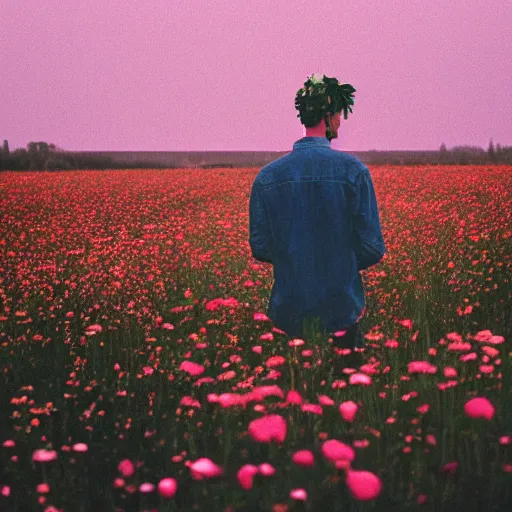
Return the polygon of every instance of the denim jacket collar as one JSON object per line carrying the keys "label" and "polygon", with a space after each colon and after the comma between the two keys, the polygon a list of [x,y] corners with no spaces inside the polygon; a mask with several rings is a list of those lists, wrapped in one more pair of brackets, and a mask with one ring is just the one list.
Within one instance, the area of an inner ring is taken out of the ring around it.
{"label": "denim jacket collar", "polygon": [[293,145],[293,150],[297,149],[313,147],[323,147],[330,148],[330,141],[326,137],[312,136],[308,136],[300,139],[296,141]]}

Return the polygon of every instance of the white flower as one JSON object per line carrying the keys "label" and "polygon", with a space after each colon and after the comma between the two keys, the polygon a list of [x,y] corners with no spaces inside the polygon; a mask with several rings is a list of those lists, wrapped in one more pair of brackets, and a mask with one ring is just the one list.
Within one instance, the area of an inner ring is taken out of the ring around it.
{"label": "white flower", "polygon": [[318,74],[314,73],[310,78],[310,81],[313,83],[323,83],[323,75]]}

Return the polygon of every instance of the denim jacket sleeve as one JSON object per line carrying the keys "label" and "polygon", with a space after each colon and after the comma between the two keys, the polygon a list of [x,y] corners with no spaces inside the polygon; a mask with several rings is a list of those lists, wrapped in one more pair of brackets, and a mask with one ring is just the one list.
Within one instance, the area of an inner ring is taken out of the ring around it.
{"label": "denim jacket sleeve", "polygon": [[269,263],[272,263],[273,242],[268,214],[264,204],[261,185],[256,179],[252,185],[249,208],[249,229],[250,233],[249,242],[253,256],[256,260]]}
{"label": "denim jacket sleeve", "polygon": [[359,176],[357,181],[356,192],[356,208],[353,217],[354,234],[355,238],[355,251],[357,260],[358,270],[363,270],[378,263],[383,257],[386,251],[381,229],[377,201],[370,173],[365,166]]}

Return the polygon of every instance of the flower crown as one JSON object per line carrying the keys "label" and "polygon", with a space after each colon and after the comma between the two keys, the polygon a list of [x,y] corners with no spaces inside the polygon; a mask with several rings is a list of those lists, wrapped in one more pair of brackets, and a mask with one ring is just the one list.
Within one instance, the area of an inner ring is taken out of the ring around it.
{"label": "flower crown", "polygon": [[299,112],[298,116],[301,120],[302,124],[309,126],[314,126],[324,117],[329,113],[333,114],[343,110],[345,120],[347,119],[348,111],[352,112],[351,105],[354,104],[353,94],[356,90],[349,84],[342,84],[335,78],[330,78],[325,75],[321,78],[313,73],[304,83],[304,87],[297,91],[295,99],[295,107]]}

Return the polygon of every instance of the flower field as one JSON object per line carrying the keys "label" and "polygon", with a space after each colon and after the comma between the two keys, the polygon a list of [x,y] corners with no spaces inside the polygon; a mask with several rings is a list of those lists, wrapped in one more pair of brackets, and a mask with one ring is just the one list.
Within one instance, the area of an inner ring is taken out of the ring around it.
{"label": "flower field", "polygon": [[311,328],[304,339],[290,338],[265,316],[273,280],[271,265],[253,260],[248,242],[250,188],[259,169],[124,170],[57,172],[0,172],[0,511],[274,511],[512,511],[512,283],[512,168],[508,166],[371,167],[387,253],[381,263],[362,272],[367,306],[361,324],[368,348],[361,352],[365,363],[358,369],[349,367],[347,351],[332,348],[333,336]]}

